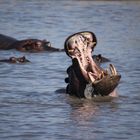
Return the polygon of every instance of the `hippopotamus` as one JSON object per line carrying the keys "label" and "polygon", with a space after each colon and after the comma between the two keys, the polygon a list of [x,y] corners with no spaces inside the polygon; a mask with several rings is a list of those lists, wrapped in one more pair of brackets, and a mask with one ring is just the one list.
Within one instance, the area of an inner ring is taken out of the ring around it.
{"label": "hippopotamus", "polygon": [[[72,64],[67,70],[68,77],[65,80],[66,83],[68,83],[66,90],[66,93],[76,96],[80,98],[92,98],[98,96],[109,96],[115,89],[118,85],[121,78],[121,76],[117,71],[114,65],[112,64],[109,65],[109,69],[104,69],[99,65],[95,62],[92,56],[92,53],[95,48],[97,41],[96,37],[94,33],[89,31],[84,31],[82,32],[78,32],[69,36],[65,41],[64,46],[65,51],[67,55],[71,58],[72,62]],[[100,54],[99,59],[101,56]]]}
{"label": "hippopotamus", "polygon": [[61,49],[52,47],[50,42],[45,40],[34,39],[30,39],[18,40],[14,38],[4,35],[0,34],[0,50],[6,50],[15,49],[19,51],[26,52],[37,52],[48,51],[53,52],[58,51],[62,51],[65,49]]}
{"label": "hippopotamus", "polygon": [[8,58],[10,59],[4,59],[0,60],[0,62],[13,63],[22,63],[31,62],[27,59],[25,58],[27,57],[23,56],[21,57],[17,57],[19,58],[13,57]]}
{"label": "hippopotamus", "polygon": [[104,57],[100,54],[96,55],[93,55],[92,57],[95,62],[95,63],[99,64],[107,62],[111,62],[110,61],[108,58]]}

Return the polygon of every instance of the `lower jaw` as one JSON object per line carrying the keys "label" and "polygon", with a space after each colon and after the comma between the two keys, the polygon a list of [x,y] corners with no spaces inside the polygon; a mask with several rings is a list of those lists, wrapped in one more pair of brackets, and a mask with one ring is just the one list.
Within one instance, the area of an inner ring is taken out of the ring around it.
{"label": "lower jaw", "polygon": [[[103,71],[105,72],[105,70],[101,70],[100,72],[102,72],[100,73],[98,73],[98,77],[95,73],[95,76],[94,73],[86,71],[83,67],[80,67],[81,72],[83,77],[88,84],[86,84],[91,86],[90,89],[92,90],[92,94],[93,96],[95,95],[106,96],[110,94],[110,93],[114,91],[114,89],[118,86],[121,76],[122,75],[117,74],[116,69],[113,73],[113,70],[109,70],[111,71],[111,74],[108,73],[103,73],[103,75],[100,74],[103,72]],[[111,66],[111,68],[113,67],[115,66]],[[80,63],[79,66],[81,65]],[[89,89],[84,89],[87,90]],[[94,77],[92,76],[94,75]]]}
{"label": "lower jaw", "polygon": [[118,86],[121,76],[119,75],[106,75],[106,76],[101,79],[102,80],[96,81],[92,84],[94,89],[94,94],[103,96],[107,96],[108,95],[112,92],[113,92],[114,89]]}

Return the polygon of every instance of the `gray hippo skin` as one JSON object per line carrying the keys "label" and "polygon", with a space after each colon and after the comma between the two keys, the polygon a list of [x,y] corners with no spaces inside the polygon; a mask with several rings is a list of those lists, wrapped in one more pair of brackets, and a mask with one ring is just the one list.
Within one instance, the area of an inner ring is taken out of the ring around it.
{"label": "gray hippo skin", "polygon": [[[111,64],[109,66],[109,70],[105,70],[99,65],[95,62],[92,56],[92,53],[97,43],[97,40],[95,34],[89,31],[82,31],[84,32],[79,32],[72,35],[67,38],[64,45],[65,50],[66,54],[70,57],[72,61],[72,65],[67,69],[68,78],[65,79],[65,82],[68,83],[66,90],[68,94],[76,96],[80,98],[90,98],[97,96],[107,96],[111,94],[117,86],[119,83],[121,77],[122,76],[117,73],[115,66]],[[101,56],[98,57],[101,58]]]}
{"label": "gray hippo skin", "polygon": [[50,42],[45,40],[34,39],[30,39],[18,40],[14,38],[4,35],[0,34],[0,50],[6,50],[15,49],[19,51],[26,52],[37,52],[48,51],[52,52],[59,51],[63,51],[63,49],[56,48],[52,47]]}
{"label": "gray hippo skin", "polygon": [[110,60],[108,58],[104,57],[100,54],[96,55],[93,55],[92,57],[95,62],[96,63],[100,65],[102,63],[110,62]]}
{"label": "gray hippo skin", "polygon": [[22,63],[31,62],[27,59],[25,58],[27,57],[23,56],[21,57],[11,57],[8,59],[1,59],[0,62],[13,63]]}

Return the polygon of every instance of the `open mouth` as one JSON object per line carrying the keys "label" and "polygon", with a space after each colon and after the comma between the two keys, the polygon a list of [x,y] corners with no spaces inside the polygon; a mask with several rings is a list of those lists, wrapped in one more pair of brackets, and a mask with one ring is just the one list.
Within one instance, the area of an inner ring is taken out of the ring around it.
{"label": "open mouth", "polygon": [[96,92],[96,94],[107,95],[113,91],[116,87],[118,84],[121,77],[117,72],[117,71],[113,64],[110,64],[108,69],[105,70],[95,63],[92,57],[92,53],[97,43],[96,37],[92,32],[86,31],[84,32],[80,32],[73,35],[72,35],[66,39],[65,44],[65,48],[66,54],[72,58],[73,64],[78,68],[75,68],[75,73],[77,73],[78,77],[80,72],[80,76],[82,76],[87,83],[92,83],[92,85],[94,88],[94,92]]}

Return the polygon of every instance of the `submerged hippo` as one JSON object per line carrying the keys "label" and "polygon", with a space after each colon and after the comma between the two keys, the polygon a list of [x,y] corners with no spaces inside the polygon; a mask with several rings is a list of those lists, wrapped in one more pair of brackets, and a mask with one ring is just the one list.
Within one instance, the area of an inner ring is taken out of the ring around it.
{"label": "submerged hippo", "polygon": [[65,51],[68,56],[72,59],[72,64],[67,70],[68,76],[69,77],[65,79],[65,82],[69,84],[68,85],[66,91],[69,95],[74,95],[81,98],[91,98],[98,95],[101,96],[106,96],[111,94],[117,86],[119,83],[121,76],[117,72],[115,67],[111,64],[110,63],[109,70],[104,70],[101,66],[97,65],[92,57],[92,52],[94,49],[97,43],[97,41],[96,37],[94,33],[87,31],[83,31],[85,32],[79,32],[72,35],[67,38],[64,45]]}
{"label": "submerged hippo", "polygon": [[108,58],[104,57],[100,54],[96,55],[93,55],[92,57],[95,62],[95,63],[99,64],[107,62],[111,62],[110,61]]}
{"label": "submerged hippo", "polygon": [[26,58],[25,56],[21,57],[17,57],[19,58],[13,57],[8,58],[10,59],[4,59],[0,60],[0,62],[13,63],[22,63],[31,62],[27,59]]}
{"label": "submerged hippo", "polygon": [[63,49],[56,48],[52,47],[50,42],[45,40],[33,39],[18,40],[14,38],[0,34],[0,50],[4,50],[15,49],[19,51],[28,52],[34,52],[49,51],[53,51],[51,52],[58,51],[63,51]]}

